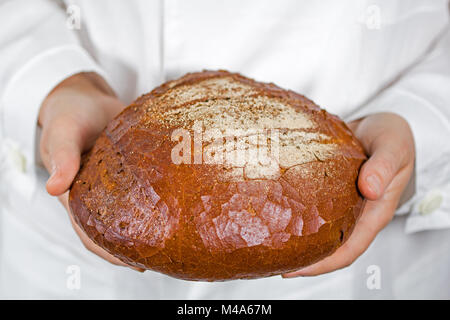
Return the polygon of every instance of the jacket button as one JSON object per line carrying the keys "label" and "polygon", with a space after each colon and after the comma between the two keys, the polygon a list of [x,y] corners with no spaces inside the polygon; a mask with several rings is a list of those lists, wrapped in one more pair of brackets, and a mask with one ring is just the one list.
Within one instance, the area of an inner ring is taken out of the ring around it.
{"label": "jacket button", "polygon": [[428,192],[420,203],[418,208],[421,215],[426,215],[430,214],[440,207],[443,201],[443,196],[440,190],[434,189]]}
{"label": "jacket button", "polygon": [[10,148],[9,155],[11,160],[14,165],[20,172],[25,173],[26,171],[26,158],[22,152],[15,148]]}

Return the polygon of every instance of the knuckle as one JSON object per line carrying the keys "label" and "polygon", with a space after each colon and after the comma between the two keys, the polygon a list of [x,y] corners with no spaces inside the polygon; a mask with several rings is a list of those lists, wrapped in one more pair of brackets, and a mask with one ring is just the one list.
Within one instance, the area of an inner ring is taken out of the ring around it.
{"label": "knuckle", "polygon": [[49,122],[48,127],[47,129],[49,134],[54,134],[58,135],[62,132],[64,132],[66,136],[69,133],[73,134],[79,132],[81,127],[78,121],[73,116],[69,114],[64,114],[66,115],[61,115],[57,117],[56,117]]}
{"label": "knuckle", "polygon": [[397,160],[391,159],[391,156],[384,156],[377,159],[377,160],[375,164],[375,170],[382,179],[390,178],[394,176],[396,170],[394,162]]}
{"label": "knuckle", "polygon": [[44,132],[40,140],[39,149],[41,156],[46,157],[49,155],[49,149],[47,140],[47,136]]}
{"label": "knuckle", "polygon": [[392,112],[381,112],[380,115],[386,117],[392,122],[394,123],[396,127],[399,127],[404,128],[409,125],[406,119],[402,116],[396,113]]}
{"label": "knuckle", "polygon": [[70,120],[66,117],[68,116],[57,116],[49,121],[47,129],[48,130],[54,132],[52,131],[57,131],[66,128],[69,124],[70,126]]}

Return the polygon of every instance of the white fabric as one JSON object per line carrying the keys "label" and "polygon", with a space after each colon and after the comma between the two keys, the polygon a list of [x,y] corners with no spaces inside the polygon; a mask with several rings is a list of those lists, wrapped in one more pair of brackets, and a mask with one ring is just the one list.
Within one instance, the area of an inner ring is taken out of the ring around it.
{"label": "white fabric", "polygon": [[[450,193],[450,107],[450,52],[448,0],[311,1],[287,0],[208,1],[204,0],[124,1],[31,1],[0,1],[0,67],[1,147],[0,178],[0,297],[53,298],[308,298],[449,297]],[[36,162],[36,118],[41,102],[59,81],[77,72],[94,71],[105,77],[126,104],[164,81],[191,71],[220,68],[236,71],[261,81],[269,81],[304,94],[329,111],[349,119],[381,111],[397,112],[408,120],[415,136],[417,153],[417,193],[402,209],[406,217],[398,217],[380,234],[367,252],[350,268],[324,276],[307,279],[284,280],[277,278],[216,284],[193,283],[176,280],[151,272],[142,275],[130,270],[110,266],[85,250],[72,230],[66,214],[57,201],[45,193],[46,172]],[[366,289],[367,267],[373,264],[380,267],[383,287],[379,290]],[[68,290],[66,269],[72,265],[80,266],[81,290]],[[65,5],[71,5],[69,13],[80,12],[81,29],[70,28]],[[427,228],[435,230],[410,234]]]}

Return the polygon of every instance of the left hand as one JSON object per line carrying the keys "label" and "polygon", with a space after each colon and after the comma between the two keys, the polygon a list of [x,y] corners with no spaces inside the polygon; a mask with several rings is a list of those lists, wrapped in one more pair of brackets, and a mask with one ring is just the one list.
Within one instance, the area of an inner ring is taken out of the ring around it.
{"label": "left hand", "polygon": [[[124,108],[124,104],[117,98],[105,80],[95,73],[79,73],[69,77],[56,86],[43,102],[39,113],[38,122],[42,129],[42,134],[40,144],[41,159],[51,175],[46,185],[47,190],[50,195],[57,196],[69,214],[70,212],[68,197],[70,186],[80,167],[81,154],[91,148],[95,141],[109,121]],[[114,265],[129,266],[94,243],[76,223],[73,218],[72,213],[68,215],[75,231],[78,235],[82,243],[88,250]],[[140,268],[130,267],[138,271],[144,271]]]}
{"label": "left hand", "polygon": [[400,198],[409,181],[414,169],[415,152],[413,135],[407,122],[400,116],[390,113],[378,113],[347,124],[360,141],[370,157],[361,168],[358,179],[358,188],[367,201],[364,209],[349,239],[332,255],[312,265],[297,271],[282,275],[286,278],[301,276],[314,276],[334,271],[349,266],[366,250],[377,235],[392,219],[396,210]]}

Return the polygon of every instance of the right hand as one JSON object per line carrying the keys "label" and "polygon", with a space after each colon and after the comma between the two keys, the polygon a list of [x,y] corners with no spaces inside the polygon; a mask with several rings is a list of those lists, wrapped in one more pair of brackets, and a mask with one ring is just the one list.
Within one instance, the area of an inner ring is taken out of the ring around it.
{"label": "right hand", "polygon": [[[124,107],[123,103],[116,97],[113,91],[101,77],[94,73],[79,73],[68,78],[60,83],[45,99],[40,109],[38,122],[42,129],[42,135],[40,143],[40,152],[42,160],[50,175],[46,185],[46,189],[50,195],[57,196],[68,212],[72,225],[86,248],[97,255],[116,265],[129,266],[124,263],[95,244],[74,221],[68,206],[68,190],[80,166],[81,154],[90,149],[97,138],[110,120],[114,118]],[[132,268],[141,271],[138,268]]]}

